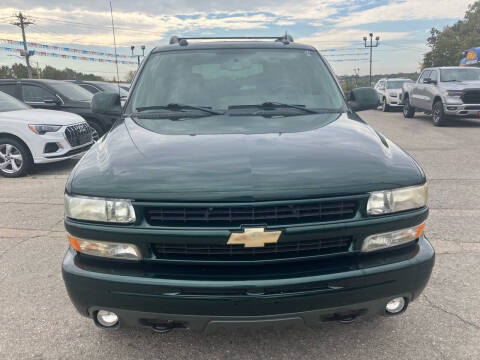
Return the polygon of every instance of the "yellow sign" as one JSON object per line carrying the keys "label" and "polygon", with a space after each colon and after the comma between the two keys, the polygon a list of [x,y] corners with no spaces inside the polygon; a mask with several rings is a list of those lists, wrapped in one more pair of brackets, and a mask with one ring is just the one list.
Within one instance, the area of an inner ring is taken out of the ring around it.
{"label": "yellow sign", "polygon": [[476,60],[477,58],[477,53],[474,51],[469,51],[467,54],[467,60]]}
{"label": "yellow sign", "polygon": [[279,238],[281,234],[281,231],[267,231],[263,228],[245,228],[243,233],[231,233],[227,245],[244,245],[244,247],[264,247],[268,243],[277,243]]}

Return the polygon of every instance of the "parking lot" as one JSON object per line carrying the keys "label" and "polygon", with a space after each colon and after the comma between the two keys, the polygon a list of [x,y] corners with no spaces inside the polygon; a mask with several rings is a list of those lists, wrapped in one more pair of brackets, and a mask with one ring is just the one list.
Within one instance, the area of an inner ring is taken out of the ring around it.
{"label": "parking lot", "polygon": [[361,114],[364,119],[415,157],[426,171],[430,187],[430,215],[426,232],[437,253],[436,264],[428,288],[403,316],[360,320],[350,324],[330,323],[315,329],[293,328],[251,330],[242,329],[206,334],[198,334],[186,331],[174,331],[167,334],[157,334],[147,329],[121,329],[117,331],[104,331],[95,327],[92,321],[77,314],[69,300],[62,281],[60,265],[67,246],[63,225],[63,186],[76,161],[39,166],[30,177],[18,179],[0,179],[0,359],[75,359],[79,358],[130,359],[310,359],[314,358],[337,359],[480,359],[480,353],[480,206],[480,120],[460,120],[444,128],[433,127],[430,117],[419,116],[406,120],[400,112],[388,113],[369,111]]}

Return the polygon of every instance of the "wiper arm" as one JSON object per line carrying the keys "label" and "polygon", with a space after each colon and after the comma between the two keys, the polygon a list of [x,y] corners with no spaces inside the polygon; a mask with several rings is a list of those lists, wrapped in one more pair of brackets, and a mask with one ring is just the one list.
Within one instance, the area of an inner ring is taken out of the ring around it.
{"label": "wiper arm", "polygon": [[223,115],[223,113],[209,109],[209,108],[205,107],[190,105],[175,103],[170,103],[166,105],[158,105],[141,107],[137,107],[135,111],[140,112],[151,110],[164,110],[177,111],[190,110],[188,109],[194,110],[198,110],[214,115]]}
{"label": "wiper arm", "polygon": [[302,111],[306,113],[317,114],[323,112],[341,112],[340,110],[334,109],[322,109],[316,110],[308,108],[303,105],[297,105],[278,102],[272,102],[268,101],[270,102],[265,102],[261,104],[253,105],[237,105],[229,106],[229,109],[235,109],[250,108],[250,107],[254,108],[267,109],[290,108],[296,109]]}

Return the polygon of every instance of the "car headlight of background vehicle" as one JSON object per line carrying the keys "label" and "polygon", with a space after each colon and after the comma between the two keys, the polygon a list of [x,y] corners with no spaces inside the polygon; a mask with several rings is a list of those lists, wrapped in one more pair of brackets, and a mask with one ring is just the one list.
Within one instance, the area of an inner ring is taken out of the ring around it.
{"label": "car headlight of background vehicle", "polygon": [[448,90],[445,92],[445,96],[452,97],[461,97],[463,93],[463,91],[461,90]]}
{"label": "car headlight of background vehicle", "polygon": [[94,198],[79,196],[71,196],[65,193],[65,215],[70,218],[78,220],[82,220],[99,222],[116,223],[127,224],[134,223],[136,219],[135,212],[130,200],[118,199],[112,199]]}
{"label": "car headlight of background vehicle", "polygon": [[426,205],[428,197],[428,185],[426,183],[422,185],[375,192],[370,193],[370,196],[367,205],[367,215],[379,215],[386,214],[420,208]]}
{"label": "car headlight of background vehicle", "polygon": [[60,125],[34,125],[30,124],[29,126],[28,124],[29,129],[36,134],[41,135],[43,135],[49,132],[55,132],[59,130],[62,126]]}

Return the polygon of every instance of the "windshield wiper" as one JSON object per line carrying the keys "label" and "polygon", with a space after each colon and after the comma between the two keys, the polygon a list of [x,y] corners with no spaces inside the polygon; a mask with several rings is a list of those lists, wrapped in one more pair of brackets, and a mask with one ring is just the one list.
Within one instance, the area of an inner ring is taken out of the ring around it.
{"label": "windshield wiper", "polygon": [[269,101],[261,104],[251,105],[235,105],[229,106],[229,110],[235,109],[254,108],[258,108],[266,110],[275,110],[281,108],[291,108],[296,109],[302,111],[306,113],[316,114],[326,112],[342,112],[337,109],[311,109],[304,106],[306,105],[297,105],[278,102],[273,102]]}
{"label": "windshield wiper", "polygon": [[194,110],[198,110],[214,115],[223,115],[223,113],[221,112],[215,111],[206,107],[205,107],[190,105],[175,103],[170,103],[166,105],[158,105],[141,107],[137,107],[135,111],[140,112],[152,110],[166,110],[173,111]]}

